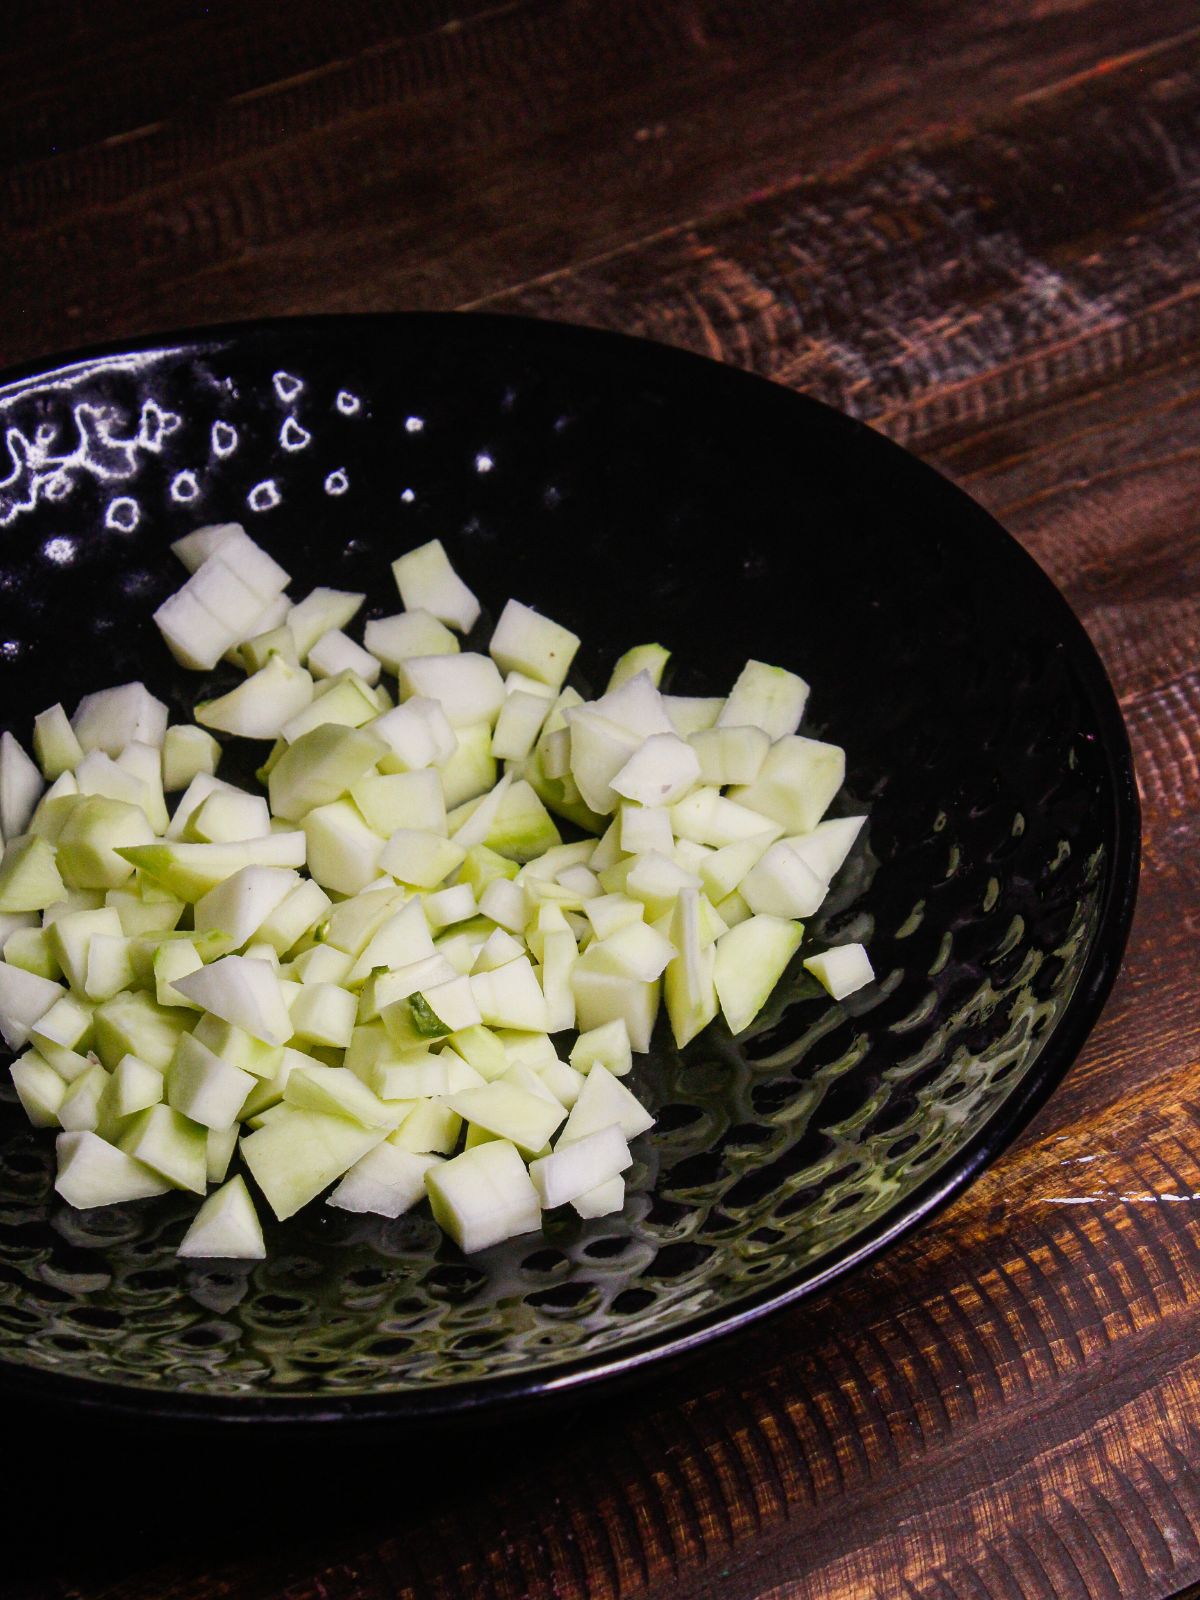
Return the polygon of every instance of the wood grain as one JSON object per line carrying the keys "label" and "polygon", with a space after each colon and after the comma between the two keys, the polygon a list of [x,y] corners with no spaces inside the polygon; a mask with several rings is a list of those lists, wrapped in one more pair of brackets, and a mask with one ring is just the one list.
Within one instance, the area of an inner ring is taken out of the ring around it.
{"label": "wood grain", "polygon": [[[10,302],[19,312],[0,333],[0,359],[11,361],[116,334],[278,311],[445,307],[468,303],[730,206],[760,190],[858,166],[877,149],[902,147],[928,128],[967,125],[1012,100],[1196,25],[1188,0],[1160,0],[1152,12],[1114,0],[911,1],[908,5],[701,0],[646,7],[637,0],[524,0],[482,7],[376,5],[372,24],[331,28],[328,9],[306,0],[281,28],[261,28],[250,8],[214,7],[203,23],[173,8],[140,33],[122,5],[117,32],[77,24],[53,52],[32,39],[11,70],[18,91],[0,111],[0,208],[9,242]],[[646,284],[620,291],[635,320]],[[71,95],[62,86],[87,74],[88,93]],[[922,42],[935,29],[940,47],[932,58]]]}
{"label": "wood grain", "polygon": [[[285,1455],[250,1436],[191,1447],[186,1484],[141,1467],[136,1505],[115,1523],[109,1496],[80,1496],[53,1547],[18,1540],[3,1590],[13,1600],[475,1599],[1156,1600],[1200,1585],[1200,1000],[1194,975],[1200,920],[1200,38],[1194,5],[1090,0],[789,6],[784,0],[515,0],[508,4],[380,1],[339,11],[297,0],[285,26],[234,3],[39,7],[19,0],[0,48],[12,89],[0,107],[0,209],[9,246],[2,352],[13,360],[91,338],[253,312],[472,304],[598,323],[685,344],[830,399],[926,455],[995,512],[1061,586],[1105,657],[1131,730],[1144,809],[1144,882],[1125,972],[1077,1066],[1026,1137],[938,1221],[845,1284],[635,1393],[561,1415],[553,1429],[431,1441],[413,1456],[379,1437],[352,1453],[298,1443]],[[12,1418],[11,1526],[38,1528],[61,1457],[34,1415]],[[49,9],[60,14],[55,50],[44,48]],[[113,1448],[79,1423],[83,1447]]]}
{"label": "wood grain", "polygon": [[[1195,62],[1200,36],[1187,36],[1116,67],[1104,62],[1050,99],[1036,96],[972,136],[920,142],[836,181],[801,180],[742,208],[488,300],[487,306],[628,327],[754,369],[877,422],[901,442],[934,451],[942,437],[1028,410],[1054,395],[1092,386],[1161,350],[1192,339],[1200,312],[1190,274],[1198,221],[1197,84],[1183,69]],[[1120,174],[1120,182],[1096,183],[1096,173]]]}

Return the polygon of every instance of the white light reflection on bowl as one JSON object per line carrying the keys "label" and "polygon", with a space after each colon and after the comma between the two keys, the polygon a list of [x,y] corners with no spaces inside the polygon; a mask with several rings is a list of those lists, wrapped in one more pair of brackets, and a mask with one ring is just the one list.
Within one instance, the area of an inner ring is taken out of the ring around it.
{"label": "white light reflection on bowl", "polygon": [[304,388],[304,381],[282,370],[276,372],[273,376],[273,383],[277,397],[286,404],[291,402]]}
{"label": "white light reflection on bowl", "polygon": [[236,428],[231,424],[222,420],[213,422],[211,433],[212,452],[218,457],[223,458],[231,454],[236,450],[238,443],[238,434]]}
{"label": "white light reflection on bowl", "polygon": [[53,563],[60,566],[70,565],[73,561],[77,552],[77,548],[74,540],[64,536],[59,536],[47,540],[43,546],[43,553]]}
{"label": "white light reflection on bowl", "polygon": [[140,507],[137,501],[131,497],[121,496],[113,499],[108,505],[105,515],[105,524],[108,528],[125,533],[132,532],[136,527],[140,519]]}
{"label": "white light reflection on bowl", "polygon": [[311,441],[311,434],[293,417],[289,416],[285,421],[280,432],[279,441],[283,449],[291,454],[303,450]]}
{"label": "white light reflection on bowl", "polygon": [[172,499],[178,503],[187,503],[197,498],[200,492],[200,486],[195,473],[188,468],[176,474],[170,485],[170,494]]}
{"label": "white light reflection on bowl", "polygon": [[264,512],[278,506],[281,500],[281,494],[273,479],[266,479],[253,486],[247,497],[247,503],[254,512]]}

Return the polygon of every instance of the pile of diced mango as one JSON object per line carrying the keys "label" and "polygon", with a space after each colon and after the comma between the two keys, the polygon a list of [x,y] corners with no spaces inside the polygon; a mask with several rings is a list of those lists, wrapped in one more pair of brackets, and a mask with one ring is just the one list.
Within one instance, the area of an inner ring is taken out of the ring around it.
{"label": "pile of diced mango", "polygon": [[[173,546],[191,576],[155,613],[164,640],[182,666],[206,672],[228,659],[246,675],[230,692],[196,706],[194,723],[168,726],[167,708],[139,682],[101,690],[35,718],[32,759],[10,731],[0,736],[0,1032],[18,1057],[11,1079],[31,1121],[58,1130],[58,1193],[74,1207],[111,1204],[178,1189],[205,1197],[179,1248],[182,1256],[262,1256],[263,1231],[239,1162],[280,1220],[326,1192],[332,1206],[393,1217],[428,1197],[437,1222],[468,1252],[538,1227],[544,1210],[570,1204],[585,1218],[621,1209],[631,1144],[654,1120],[625,1082],[663,1007],[680,1048],[721,1013],[735,1035],[751,1024],[786,970],[864,820],[824,817],[845,776],[841,749],[797,734],[809,690],[795,673],[750,660],[725,698],[676,697],[660,690],[668,652],[638,645],[618,661],[604,694],[588,702],[566,683],[579,638],[515,599],[504,606],[485,653],[461,647],[481,609],[437,540],[401,556],[393,568],[403,610],[366,622],[360,643],[347,632],[369,597],[324,587],[293,601],[287,572],[233,523],[199,529]],[[853,943],[811,955],[804,963],[838,1000],[872,979],[867,953]],[[255,793],[216,776],[223,744],[216,737],[271,741]]]}

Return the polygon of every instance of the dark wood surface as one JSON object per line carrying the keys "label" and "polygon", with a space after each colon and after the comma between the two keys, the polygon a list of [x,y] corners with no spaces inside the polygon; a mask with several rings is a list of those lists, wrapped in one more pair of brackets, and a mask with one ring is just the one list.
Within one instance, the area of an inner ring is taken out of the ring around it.
{"label": "dark wood surface", "polygon": [[1200,16],[1193,0],[658,0],[376,0],[361,5],[9,0],[0,23],[0,361],[7,365],[91,341],[202,321],[317,310],[484,306],[596,323],[694,347],[837,402],[932,460],[997,514],[1060,584],[1100,648],[1126,710],[1146,822],[1141,898],[1124,976],[1075,1070],[1026,1136],[945,1215],[856,1278],[659,1383],[603,1405],[485,1438],[258,1451],[251,1437],[185,1447],[179,1461],[20,1415],[9,1419],[5,1596],[85,1600],[380,1600],[391,1596],[811,1600],[1156,1600],[1200,1584],[1200,157]]}

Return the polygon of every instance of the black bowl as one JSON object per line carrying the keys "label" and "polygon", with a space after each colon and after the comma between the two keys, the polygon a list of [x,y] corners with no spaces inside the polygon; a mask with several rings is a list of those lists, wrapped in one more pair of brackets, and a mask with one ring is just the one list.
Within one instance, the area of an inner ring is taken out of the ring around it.
{"label": "black bowl", "polygon": [[1110,989],[1129,926],[1137,876],[1138,812],[1127,740],[1111,688],[1084,632],[1047,578],[989,516],[941,477],[858,422],[762,381],[654,344],[556,325],[483,317],[389,316],[298,320],[187,333],[16,375],[0,392],[11,471],[1,467],[0,668],[5,725],[27,740],[34,712],[91,688],[142,676],[184,718],[206,684],[172,665],[150,619],[155,605],[182,580],[167,543],[200,523],[238,518],[305,586],[316,581],[369,591],[374,615],[396,609],[388,561],[436,534],[489,608],[516,594],[583,635],[576,682],[596,691],[617,651],[650,638],[672,647],[675,692],[723,693],[748,654],[797,669],[813,684],[808,729],[848,747],[845,810],[866,808],[870,824],[805,943],[866,940],[879,981],[838,1006],[796,964],[753,1029],[735,1041],[718,1021],[680,1054],[661,1034],[635,1080],[660,1120],[638,1144],[624,1214],[587,1223],[553,1214],[544,1233],[464,1259],[421,1210],[392,1222],[315,1207],[268,1232],[264,1263],[182,1263],[173,1254],[194,1203],[177,1197],[79,1213],[52,1191],[53,1139],[0,1106],[0,1381],[25,1395],[172,1419],[445,1418],[484,1413],[643,1370],[801,1297],[879,1252],[962,1187],[1008,1143],[1065,1073]]}

